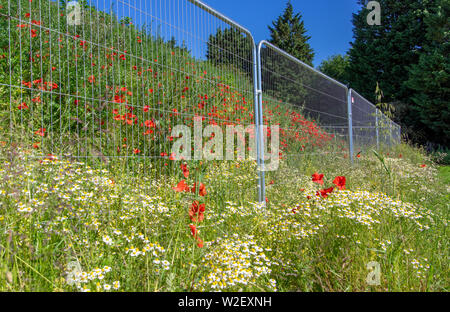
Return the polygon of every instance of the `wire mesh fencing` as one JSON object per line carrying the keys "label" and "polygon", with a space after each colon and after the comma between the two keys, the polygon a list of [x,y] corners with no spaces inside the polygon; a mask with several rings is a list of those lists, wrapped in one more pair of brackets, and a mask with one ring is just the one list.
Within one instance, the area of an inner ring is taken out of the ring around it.
{"label": "wire mesh fencing", "polygon": [[[74,2],[43,0],[0,0],[2,67],[0,86],[2,91],[1,128],[10,141],[21,142],[42,157],[69,157],[89,161],[121,159],[147,165],[155,177],[162,177],[167,173],[180,168],[172,160],[180,160],[172,150],[174,142],[182,136],[173,133],[175,126],[183,125],[193,130],[196,120],[200,125],[200,138],[187,139],[180,152],[185,160],[199,159],[207,141],[203,131],[208,125],[216,125],[223,128],[228,125],[240,125],[245,127],[255,122],[255,45],[251,34],[242,27],[198,1],[174,0],[147,1],[143,0],[90,0]],[[191,141],[200,146],[200,154],[190,145]],[[255,133],[251,138],[256,142]]]}
{"label": "wire mesh fencing", "polygon": [[350,89],[352,108],[352,132],[354,149],[356,153],[372,148],[391,147],[401,142],[401,127],[390,119],[384,114],[377,107],[354,90]]}
{"label": "wire mesh fencing", "polygon": [[[251,169],[240,167],[240,172],[246,172],[238,183],[242,189],[257,191],[259,200],[264,198],[263,150],[269,150],[270,125],[279,125],[280,145],[279,157],[296,162],[301,154],[334,154],[352,158],[354,148],[360,149],[377,144],[390,145],[400,141],[400,128],[355,91],[350,104],[348,88],[265,41],[256,46],[251,33],[243,27],[197,0],[85,0],[76,2],[44,0],[0,0],[0,92],[1,96],[0,117],[1,139],[19,143],[43,158],[71,158],[87,162],[108,163],[117,160],[146,169],[157,180],[180,170],[180,161],[201,161],[206,154],[214,155],[213,159],[222,160],[240,159],[236,149],[244,141],[244,157],[252,160]],[[222,140],[220,147],[211,143],[217,139]],[[231,126],[231,148],[227,135]],[[219,175],[226,172],[214,169],[213,174]],[[255,182],[258,171],[259,183]]]}
{"label": "wire mesh fencing", "polygon": [[392,134],[392,145],[396,145],[401,143],[402,136],[401,135],[401,126],[396,123],[392,121],[391,120],[392,128],[391,132]]}
{"label": "wire mesh fencing", "polygon": [[381,113],[374,105],[352,89],[350,88],[352,113],[352,130],[354,150],[357,153],[363,150],[379,146],[379,138],[378,117]]}
{"label": "wire mesh fencing", "polygon": [[347,90],[346,86],[328,77],[296,59],[268,42],[262,41],[259,45],[260,68],[261,78],[260,77],[262,116],[264,125],[276,124],[280,126],[280,155],[287,158],[296,156],[303,153],[317,153],[329,152],[348,153],[348,115]]}

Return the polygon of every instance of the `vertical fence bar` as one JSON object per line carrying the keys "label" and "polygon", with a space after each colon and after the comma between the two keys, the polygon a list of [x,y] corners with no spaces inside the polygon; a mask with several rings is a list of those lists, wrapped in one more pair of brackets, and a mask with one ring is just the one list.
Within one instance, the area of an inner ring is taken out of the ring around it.
{"label": "vertical fence bar", "polygon": [[392,133],[392,120],[389,120],[389,146],[393,146],[394,145]]}
{"label": "vertical fence bar", "polygon": [[256,126],[258,141],[257,145],[259,149],[258,148],[259,169],[258,167],[259,175],[259,186],[260,194],[259,201],[260,203],[265,201],[265,181],[264,158],[265,149],[264,146],[263,119],[262,96],[261,61],[261,43],[259,43],[257,49],[255,45],[255,49],[257,56],[257,62],[256,60],[257,68],[257,75],[256,84],[257,88],[255,91],[257,95],[258,104],[257,105],[258,116]]}
{"label": "vertical fence bar", "polygon": [[257,152],[256,159],[257,157],[258,175],[258,200],[260,203],[264,202],[265,196],[265,191],[264,164],[264,157],[260,156],[264,154],[264,149],[262,133],[259,131],[262,129],[261,122],[262,121],[261,116],[262,114],[261,105],[260,76],[261,78],[260,69],[260,57],[255,43],[254,47],[253,52],[255,62],[254,63],[254,109],[255,113],[254,118],[255,124],[256,142]]}
{"label": "vertical fence bar", "polygon": [[351,161],[352,165],[353,163],[353,158],[354,154],[353,145],[353,132],[352,113],[352,89],[350,89],[346,92],[348,92],[348,126],[349,146],[349,157]]}
{"label": "vertical fence bar", "polygon": [[379,149],[379,136],[378,121],[378,109],[376,109],[376,116],[375,114],[376,126],[375,124],[376,128],[376,141],[377,149]]}

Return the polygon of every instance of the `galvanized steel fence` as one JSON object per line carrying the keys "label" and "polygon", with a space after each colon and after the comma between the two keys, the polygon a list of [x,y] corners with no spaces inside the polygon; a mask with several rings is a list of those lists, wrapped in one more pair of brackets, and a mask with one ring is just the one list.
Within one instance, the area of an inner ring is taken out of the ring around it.
{"label": "galvanized steel fence", "polygon": [[352,122],[353,126],[352,130],[354,149],[357,152],[373,147],[380,148],[381,145],[390,146],[400,143],[401,139],[400,127],[386,116],[374,105],[369,101],[360,95],[354,90],[350,88],[352,111]]}
{"label": "galvanized steel fence", "polygon": [[195,117],[200,117],[203,123],[223,127],[227,125],[260,126],[249,138],[257,141],[256,161],[258,165],[258,200],[264,200],[264,140],[268,125],[280,125],[281,157],[295,157],[302,153],[341,153],[352,159],[354,152],[370,146],[391,145],[400,142],[400,128],[360,95],[263,40],[257,47],[251,33],[242,26],[197,0],[87,0],[75,2],[43,0],[0,0],[0,90],[1,94],[0,125],[3,135],[11,140],[29,144],[44,156],[52,155],[89,159],[133,158],[148,162],[156,177],[163,177],[168,171],[177,169],[169,163],[174,157],[169,149],[173,141],[172,129],[179,124],[193,127]]}
{"label": "galvanized steel fence", "polygon": [[[319,149],[330,148],[338,148],[339,153],[347,149],[348,141],[348,90],[346,86],[327,76],[293,57],[287,53],[266,41],[262,41],[258,44],[259,83],[262,96],[259,98],[262,109],[261,114],[265,124],[279,124],[282,138],[282,153],[289,157],[294,157],[300,152],[311,152]],[[329,144],[330,142],[339,144]]]}

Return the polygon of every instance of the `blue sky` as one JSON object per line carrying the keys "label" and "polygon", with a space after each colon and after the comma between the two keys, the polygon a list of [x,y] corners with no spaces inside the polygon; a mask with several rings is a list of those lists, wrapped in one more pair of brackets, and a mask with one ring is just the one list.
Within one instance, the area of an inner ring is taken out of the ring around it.
{"label": "blue sky", "polygon": [[[321,61],[334,54],[345,54],[350,47],[350,43],[352,40],[352,25],[351,21],[352,15],[360,9],[356,0],[291,0],[295,12],[301,13],[309,36],[311,36],[310,43],[315,53],[315,57],[313,62],[316,67],[321,63]],[[206,4],[242,25],[244,27],[251,31],[257,42],[264,39],[269,39],[270,35],[267,26],[271,24],[284,10],[286,6],[287,0],[201,0]]]}
{"label": "blue sky", "polygon": [[[154,35],[161,28],[161,35],[167,40],[173,36],[179,45],[185,39],[188,47],[194,56],[201,58],[205,57],[207,39],[212,29],[203,25],[197,26],[198,13],[194,14],[192,9],[193,5],[180,0],[88,0],[92,5],[101,10],[109,11],[111,4],[115,13],[121,18],[125,16],[132,17],[134,25],[151,24]],[[335,54],[344,54],[349,50],[353,35],[352,30],[351,15],[361,9],[356,0],[291,0],[295,12],[301,14],[308,34],[311,38],[309,42],[315,53],[313,63],[316,68],[322,61]],[[201,0],[201,1],[230,18],[249,30],[253,35],[256,42],[270,38],[268,26],[282,14],[286,6],[288,0]],[[169,25],[174,25],[192,35],[189,36]],[[203,38],[200,44],[195,36]]]}

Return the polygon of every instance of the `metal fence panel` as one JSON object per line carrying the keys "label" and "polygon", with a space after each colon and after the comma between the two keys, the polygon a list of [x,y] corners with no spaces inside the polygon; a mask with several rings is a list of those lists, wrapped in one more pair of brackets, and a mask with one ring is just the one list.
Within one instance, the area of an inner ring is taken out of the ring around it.
{"label": "metal fence panel", "polygon": [[[172,131],[177,124],[193,127],[195,118],[199,117],[205,125],[218,125],[223,129],[228,125],[280,125],[281,157],[290,158],[307,153],[339,153],[352,159],[354,146],[357,150],[377,144],[391,145],[400,142],[400,128],[354,91],[351,96],[346,86],[328,77],[267,42],[263,41],[256,47],[251,33],[243,27],[197,0],[87,0],[79,3],[47,0],[0,0],[1,45],[0,64],[0,89],[1,93],[0,126],[2,136],[36,150],[40,157],[51,155],[81,159],[87,161],[121,159],[148,167],[155,178],[164,177],[179,166],[173,164],[171,148],[174,138]],[[257,141],[257,164],[263,166],[264,135],[262,127],[250,135],[250,140]],[[264,200],[264,172],[259,170],[259,201]],[[206,140],[200,142],[201,148]]]}
{"label": "metal fence panel", "polygon": [[378,146],[379,141],[377,125],[379,113],[377,108],[371,103],[352,89],[350,89],[351,96],[352,116],[352,129],[354,149],[356,153],[366,149]]}
{"label": "metal fence panel", "polygon": [[[259,97],[260,119],[265,128],[271,125],[279,125],[280,147],[280,157],[295,162],[298,157],[307,153],[322,153],[326,152],[348,154],[349,140],[348,129],[349,125],[348,114],[348,90],[346,86],[328,77],[266,41],[261,41],[258,47],[259,81]],[[271,135],[265,132],[264,137],[268,137]],[[264,185],[261,186],[264,194]]]}
{"label": "metal fence panel", "polygon": [[397,124],[394,122],[392,122],[392,140],[394,145],[402,143],[401,142],[401,126]]}
{"label": "metal fence panel", "polygon": [[[260,100],[262,108],[262,117],[265,125],[279,123],[285,141],[292,143],[289,149],[285,144],[281,147],[283,155],[294,156],[300,152],[313,152],[320,148],[331,147],[328,142],[337,142],[340,147],[340,152],[348,152],[348,125],[347,90],[346,86],[328,77],[267,42],[263,40],[259,45],[261,78],[260,85],[262,93]],[[293,148],[292,144],[299,144],[299,149]]]}
{"label": "metal fence panel", "polygon": [[2,93],[1,128],[11,141],[21,142],[30,148],[34,147],[43,158],[50,154],[61,157],[68,156],[88,161],[92,158],[108,160],[114,158],[131,159],[149,163],[156,176],[164,176],[165,172],[177,169],[169,163],[172,157],[170,150],[173,139],[171,131],[175,125],[183,124],[192,127],[194,116],[201,116],[204,125],[215,124],[222,126],[232,124],[246,126],[255,122],[255,97],[256,53],[253,38],[246,29],[200,2],[195,0],[161,0],[157,1],[135,0],[86,0],[72,7],[63,5],[65,1],[0,0],[0,16],[3,45],[1,64],[4,73],[0,79]]}
{"label": "metal fence panel", "polygon": [[381,146],[390,147],[397,145],[401,142],[401,127],[391,120],[379,110],[376,106],[352,89],[350,89],[352,108],[352,125],[353,139],[355,152],[366,150],[375,147],[380,148]]}

